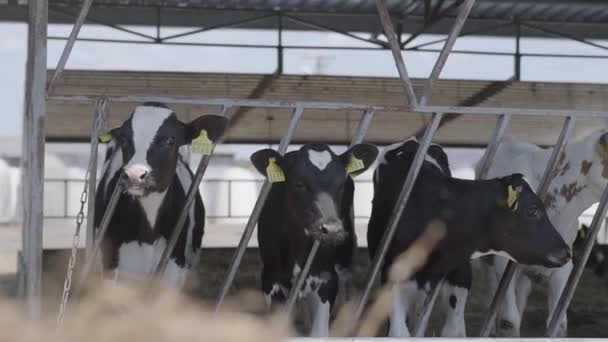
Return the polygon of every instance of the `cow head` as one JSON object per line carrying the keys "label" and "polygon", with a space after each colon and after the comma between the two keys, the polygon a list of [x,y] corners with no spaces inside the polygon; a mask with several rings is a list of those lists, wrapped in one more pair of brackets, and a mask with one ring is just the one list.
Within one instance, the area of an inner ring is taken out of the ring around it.
{"label": "cow head", "polygon": [[490,230],[492,248],[506,253],[519,263],[555,267],[564,265],[571,257],[571,250],[551,223],[541,200],[532,190],[521,174],[515,174],[498,179],[499,186],[496,211],[492,213],[490,220],[491,232]]}
{"label": "cow head", "polygon": [[359,144],[352,147],[342,154],[337,156],[326,144],[307,144],[283,157],[277,152],[271,149],[266,149],[255,152],[251,157],[251,161],[257,170],[272,182],[284,182],[286,197],[287,214],[290,218],[290,222],[297,222],[303,229],[305,234],[323,242],[336,242],[344,238],[345,233],[340,215],[345,184],[349,175],[354,176],[363,172],[371,166],[377,157],[378,150],[375,146],[366,144]]}
{"label": "cow head", "polygon": [[128,182],[127,192],[136,197],[146,196],[152,192],[162,192],[166,190],[174,178],[180,147],[190,143],[204,131],[210,141],[215,141],[222,135],[227,123],[227,119],[217,115],[204,115],[188,123],[181,122],[172,110],[160,103],[144,103],[143,105],[137,106],[129,118],[119,127],[113,129],[105,135],[106,139],[114,139],[120,148],[122,155],[122,172],[127,176]]}

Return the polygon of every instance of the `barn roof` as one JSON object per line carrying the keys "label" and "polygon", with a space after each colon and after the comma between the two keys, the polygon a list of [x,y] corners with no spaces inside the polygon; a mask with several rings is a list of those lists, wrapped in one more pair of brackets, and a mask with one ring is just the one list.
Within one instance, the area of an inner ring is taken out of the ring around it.
{"label": "barn roof", "polygon": [[[377,33],[381,27],[376,14],[375,0],[301,0],[297,1],[289,0],[94,0],[90,17],[110,25],[121,25],[130,24],[155,26],[160,20],[164,26],[211,26],[247,18],[255,14],[289,13],[301,15],[313,22],[323,25],[329,25],[338,30]],[[547,24],[549,28],[560,29],[563,33],[589,38],[608,38],[608,6],[604,0],[477,0],[470,14],[466,27],[473,30],[479,30],[494,22],[526,21]],[[416,33],[423,27],[427,33],[447,33],[456,14],[455,10],[458,0],[390,0],[386,2],[394,18],[403,20],[403,33]],[[49,22],[73,23],[74,19],[64,12],[75,13],[80,7],[83,0],[49,0],[50,13]],[[0,0],[0,20],[24,21],[27,16],[27,0]],[[276,28],[276,20],[270,20],[242,23],[239,27],[254,28]],[[514,35],[514,30],[508,26],[491,30],[491,34]],[[538,31],[525,31],[524,35],[543,35]],[[302,26],[292,25],[290,29],[302,29]],[[446,20],[436,21],[438,17]]]}
{"label": "barn roof", "polygon": [[[112,95],[116,96],[151,95],[215,98],[248,98],[270,76],[254,74],[180,73],[86,71],[67,71],[57,87],[54,95]],[[468,103],[475,97],[477,106],[591,110],[608,111],[608,85],[591,84],[438,80],[434,88],[432,104],[449,106]],[[368,104],[402,106],[406,103],[401,83],[395,78],[281,75],[273,79],[259,98],[273,100],[346,102]],[[357,110],[340,111],[318,110],[306,110],[294,137],[293,142],[319,141],[337,143],[348,143],[362,113]],[[228,135],[228,142],[268,143],[278,141],[285,131],[291,111],[287,109],[251,109],[240,112]],[[72,103],[52,99],[49,103],[46,130],[48,140],[88,140],[94,106],[90,103]],[[435,141],[449,145],[485,145],[493,129],[496,116],[460,116],[439,129]],[[413,134],[424,126],[428,117],[406,112],[378,112],[367,137],[368,142],[389,143]],[[508,133],[518,138],[544,145],[553,145],[562,124],[562,118],[538,117],[513,117]],[[217,106],[173,105],[173,109],[186,121],[206,113],[216,113],[221,109]],[[129,115],[136,103],[111,103],[109,107],[111,125],[116,125]],[[575,136],[580,136],[600,127],[607,127],[604,119],[580,118],[576,120]],[[413,79],[415,90],[421,92],[424,80]]]}

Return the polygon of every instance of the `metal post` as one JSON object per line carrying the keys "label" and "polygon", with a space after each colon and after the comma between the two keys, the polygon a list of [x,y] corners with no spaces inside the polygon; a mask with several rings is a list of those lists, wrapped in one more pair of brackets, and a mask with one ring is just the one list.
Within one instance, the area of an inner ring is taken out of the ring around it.
{"label": "metal post", "polygon": [[22,180],[23,202],[23,253],[25,268],[25,279],[24,290],[27,313],[32,319],[38,319],[41,313],[42,277],[42,248],[43,228],[45,139],[46,93],[45,88],[46,80],[48,7],[48,0],[29,1],[28,52],[26,75],[26,91],[24,111],[24,124],[22,136],[23,145],[22,166],[24,171]]}
{"label": "metal post", "polygon": [[420,100],[420,105],[425,105],[429,102],[432,95],[432,90],[433,84],[438,78],[457,39],[466,21],[471,9],[475,2],[475,0],[466,0],[461,6],[460,10],[446,41],[431,72],[431,73],[425,84],[423,93]]}
{"label": "metal post", "polygon": [[434,113],[431,122],[428,126],[418,148],[411,167],[405,180],[401,191],[388,223],[387,228],[383,235],[380,246],[372,264],[373,266],[363,295],[360,301],[353,320],[357,321],[361,317],[375,281],[379,272],[391,242],[412,190],[420,170],[434,134],[444,113]]}
{"label": "metal post", "polygon": [[[216,313],[220,309],[227,294],[231,286],[247,246],[250,240],[271,188],[271,183],[265,180],[260,191],[259,195],[242,235],[238,246],[230,266],[228,274],[222,288],[215,309]],[[288,125],[287,131],[281,140],[278,149],[278,153],[282,155],[285,153],[301,117],[303,113],[304,108],[298,105],[294,110]]]}
{"label": "metal post", "polygon": [[384,31],[389,42],[393,56],[397,69],[405,90],[406,95],[410,104],[417,108],[418,104],[411,80],[409,76],[401,53],[401,49],[394,29],[388,9],[384,0],[376,0],[376,4]]}
{"label": "metal post", "polygon": [[[551,176],[557,164],[558,158],[571,135],[574,124],[574,117],[566,117],[563,126],[544,173],[538,188],[536,192],[538,196],[542,198],[546,192],[550,183],[552,177]],[[495,320],[499,304],[503,301],[507,289],[515,273],[516,267],[517,266],[514,262],[509,261],[504,272],[497,290],[491,303],[488,314],[485,317],[480,333],[480,337],[488,337],[492,328],[492,326]]]}
{"label": "metal post", "polygon": [[106,112],[106,106],[107,102],[105,98],[100,98],[96,103],[95,117],[93,121],[91,136],[91,141],[90,156],[88,168],[89,175],[88,180],[88,196],[87,218],[86,241],[86,256],[88,257],[94,244],[95,229],[94,225],[95,203],[97,176],[98,148],[99,135],[105,127],[107,121]]}
{"label": "metal post", "polygon": [[75,22],[69,37],[63,50],[56,68],[47,89],[47,94],[50,95],[53,93],[56,83],[61,77],[63,71],[66,65],[81,28],[85,21],[89,11],[92,4],[92,0],[84,0],[83,5]]}
{"label": "metal post", "polygon": [[514,59],[515,59],[514,64],[514,74],[516,82],[521,80],[521,53],[520,49],[521,33],[521,25],[520,23],[517,19],[514,24],[515,26],[515,47],[516,49]]}
{"label": "metal post", "polygon": [[113,191],[99,226],[99,230],[92,249],[85,259],[85,262],[77,280],[76,286],[74,290],[74,295],[73,297],[77,299],[91,271],[104,238],[121,195],[125,188],[126,182],[125,176],[121,174]]}
{"label": "metal post", "polygon": [[[290,314],[297,298],[299,291],[308,275],[312,263],[318,250],[320,243],[316,239],[307,257],[305,264],[296,281],[296,283],[291,292],[288,298],[287,305],[287,313]],[[364,139],[373,119],[375,112],[372,110],[367,110],[362,116],[356,129],[350,144],[349,147],[351,147],[362,142]]]}
{"label": "metal post", "polygon": [[[498,119],[485,154],[481,162],[480,170],[477,179],[485,179],[492,163],[499,145],[503,138],[505,132],[510,120],[510,115],[502,114]],[[425,332],[429,317],[440,290],[444,283],[444,279],[443,277],[434,288],[430,295],[422,306],[422,311],[418,320],[418,324],[414,331],[414,337],[423,337]]]}
{"label": "metal post", "polygon": [[572,299],[592,249],[596,241],[597,235],[601,227],[602,220],[606,215],[608,207],[608,187],[606,187],[603,193],[598,207],[593,218],[588,235],[585,241],[583,252],[570,275],[556,307],[551,316],[549,325],[547,329],[546,336],[554,338],[556,334],[560,323],[563,318]]}
{"label": "metal post", "polygon": [[276,73],[279,75],[283,74],[283,63],[284,51],[282,43],[283,23],[282,15],[280,13],[277,17],[278,30],[278,34],[277,41],[278,39],[277,52],[277,66]]}

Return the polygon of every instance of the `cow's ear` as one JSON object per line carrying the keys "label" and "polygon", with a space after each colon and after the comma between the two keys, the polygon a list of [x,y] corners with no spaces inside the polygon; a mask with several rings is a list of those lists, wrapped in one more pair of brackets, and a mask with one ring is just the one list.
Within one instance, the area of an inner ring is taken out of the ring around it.
{"label": "cow's ear", "polygon": [[346,172],[353,177],[357,176],[367,170],[375,161],[379,152],[376,146],[369,144],[357,144],[349,149],[340,156],[341,161],[345,166]]}
{"label": "cow's ear", "polygon": [[185,142],[187,144],[191,143],[195,139],[204,135],[203,139],[207,139],[215,144],[221,137],[226,129],[229,120],[225,117],[220,115],[203,115],[194,120],[187,125],[187,130]]}
{"label": "cow's ear", "polygon": [[522,174],[513,174],[502,178],[503,187],[505,188],[506,195],[506,205],[511,211],[516,211],[518,207],[519,199],[520,195],[523,190],[524,185],[525,181]]}
{"label": "cow's ear", "polygon": [[259,172],[267,178],[269,182],[274,183],[281,182],[285,182],[285,173],[283,169],[284,165],[284,159],[277,151],[270,149],[263,149],[256,152],[251,155],[250,159],[252,163],[257,170]]}
{"label": "cow's ear", "polygon": [[102,132],[99,136],[99,141],[103,143],[107,143],[114,139],[116,139],[120,140],[122,132],[122,126],[120,126],[105,132]]}

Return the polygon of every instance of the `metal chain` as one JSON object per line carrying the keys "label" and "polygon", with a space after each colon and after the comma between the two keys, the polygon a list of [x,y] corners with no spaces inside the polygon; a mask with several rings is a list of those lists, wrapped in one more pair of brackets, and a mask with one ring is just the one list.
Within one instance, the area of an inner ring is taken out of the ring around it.
{"label": "metal chain", "polygon": [[[56,324],[58,328],[62,326],[64,319],[66,309],[71,291],[73,273],[76,265],[77,251],[80,238],[81,227],[84,221],[84,209],[88,199],[88,183],[91,170],[94,164],[93,156],[97,157],[96,153],[90,156],[88,166],[85,175],[83,189],[80,200],[80,208],[76,218],[76,228],[72,242],[71,254],[69,259],[66,277],[64,281],[64,285]],[[105,108],[107,101],[105,97],[101,97],[96,104],[95,118],[91,134],[93,139],[90,143],[94,144],[99,138],[100,132],[105,122]],[[92,216],[87,219],[94,219]]]}

